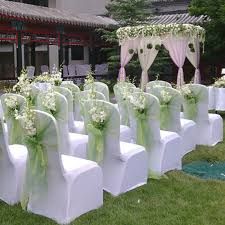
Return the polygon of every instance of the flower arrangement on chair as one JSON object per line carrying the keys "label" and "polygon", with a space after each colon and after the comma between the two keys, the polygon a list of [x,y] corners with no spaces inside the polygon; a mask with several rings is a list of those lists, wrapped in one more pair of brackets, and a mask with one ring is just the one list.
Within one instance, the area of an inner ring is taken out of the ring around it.
{"label": "flower arrangement on chair", "polygon": [[104,137],[107,125],[109,118],[110,117],[108,108],[102,104],[103,105],[98,104],[98,105],[94,103],[92,107],[88,113],[89,115],[89,121],[87,125],[87,130],[89,134],[88,151],[88,159],[93,160],[99,163],[103,160],[104,148]]}

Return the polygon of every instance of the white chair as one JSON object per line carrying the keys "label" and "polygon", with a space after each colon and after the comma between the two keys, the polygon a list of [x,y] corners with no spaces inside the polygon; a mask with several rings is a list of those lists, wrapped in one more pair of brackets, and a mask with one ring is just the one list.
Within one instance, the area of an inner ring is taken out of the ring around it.
{"label": "white chair", "polygon": [[82,64],[84,65],[77,64],[76,67],[76,75],[80,77],[85,77],[90,71],[91,73],[91,65],[87,64]]}
{"label": "white chair", "polygon": [[184,111],[183,115],[185,119],[190,119],[195,121],[197,126],[197,144],[202,145],[214,146],[215,145],[223,140],[223,121],[221,116],[216,114],[208,114],[208,91],[207,87],[202,85],[196,84],[191,84],[186,86],[193,92],[197,99],[196,105],[195,103],[194,108],[196,110],[196,114],[191,113],[189,112],[193,111],[193,107],[187,99],[185,99],[183,105]]}
{"label": "white chair", "polygon": [[[44,132],[40,141],[39,139],[39,144],[44,147],[43,152],[47,158],[47,166],[45,170],[46,175],[44,178],[44,185],[42,180],[38,183],[35,175],[31,175],[31,183],[36,184],[29,188],[29,190],[27,194],[29,198],[27,209],[30,212],[50,218],[61,224],[68,224],[73,220],[83,214],[102,206],[103,202],[102,172],[99,166],[94,162],[89,161],[70,156],[61,155],[59,133],[58,135],[56,120],[50,114],[35,110],[35,127],[37,128],[37,132]],[[27,174],[29,175],[31,171],[27,169]]]}
{"label": "white chair", "polygon": [[[93,100],[91,101],[85,101],[85,123],[91,123],[90,116],[91,118],[90,111],[94,106],[99,107],[105,106],[109,112],[109,120],[105,129],[105,135],[101,136],[104,146],[103,161],[98,164],[102,167],[103,174],[103,189],[115,196],[117,196],[121,194],[136,188],[147,183],[147,156],[144,147],[137,145],[124,142],[120,142],[120,117],[118,111],[113,104],[104,101],[98,100]],[[89,138],[93,137],[91,132],[88,132]],[[89,151],[88,156],[92,155],[93,153]]]}
{"label": "white chair", "polygon": [[30,93],[31,101],[30,99],[32,106],[36,106],[37,104],[37,97],[38,95],[41,91],[42,90],[33,84],[31,84],[31,95]]}
{"label": "white chair", "polygon": [[74,64],[69,64],[68,67],[68,73],[69,77],[73,77],[76,76],[76,69]]}
{"label": "white chair", "polygon": [[81,121],[76,121],[74,120],[73,103],[73,95],[71,91],[69,89],[62,86],[58,87],[54,87],[54,90],[58,92],[63,95],[66,99],[68,104],[68,122],[69,130],[71,133],[84,134],[85,134],[85,132],[84,123]]}
{"label": "white chair", "polygon": [[68,67],[65,65],[63,65],[63,77],[66,78],[69,76]]}
{"label": "white chair", "polygon": [[208,109],[210,110],[214,110],[216,107],[216,88],[212,86],[209,86],[208,89],[209,100],[209,104]]}
{"label": "white chair", "polygon": [[73,96],[73,108],[74,120],[77,121],[81,121],[81,118],[79,114],[79,109],[78,104],[79,106],[79,101],[78,96],[80,92],[80,88],[72,82],[70,81],[63,81],[61,85],[62,87],[67,88],[72,92]]}
{"label": "white chair", "polygon": [[27,66],[26,70],[27,68],[27,74],[28,78],[33,78],[35,74],[35,67],[33,66]]}
{"label": "white chair", "polygon": [[8,145],[8,139],[5,128],[2,115],[0,117],[0,153],[1,154],[0,161],[0,178],[1,182],[0,187],[0,199],[7,203],[8,204],[12,205],[18,203],[20,200],[21,195],[22,191],[23,182],[25,174],[27,154],[27,150],[25,146],[21,145]]}
{"label": "white chair", "polygon": [[109,102],[109,89],[107,85],[105,83],[101,82],[95,82],[84,86],[84,90],[92,90],[97,91],[101,93],[105,96],[105,100]]}
{"label": "white chair", "polygon": [[[160,130],[160,119],[159,121],[160,113],[160,107],[159,100],[154,96],[150,94],[146,93],[144,95],[146,100],[147,118],[147,126],[149,137],[148,142],[149,140],[150,145],[146,147],[146,151],[148,155],[148,165],[150,176],[160,176],[169,171],[174,170],[180,170],[182,166],[182,159],[181,138],[177,133],[168,131]],[[138,121],[133,107],[130,105],[129,107],[131,111],[130,116],[131,114],[131,121],[132,135],[134,140],[137,141],[137,127]],[[138,97],[141,93],[134,93],[133,96]]]}
{"label": "white chair", "polygon": [[172,89],[172,85],[168,82],[161,80],[154,80],[156,81],[151,81],[146,84],[146,89],[149,88],[149,89],[159,86],[167,87],[171,87]]}
{"label": "white chair", "polygon": [[[62,154],[70,155],[82,158],[86,158],[86,154],[87,148],[88,139],[87,135],[83,135],[69,132],[68,123],[69,119],[68,118],[68,104],[66,98],[62,95],[55,91],[56,111],[54,114],[54,118],[56,119],[59,133],[60,145],[60,149]],[[43,100],[48,92],[43,92],[38,95],[37,102],[37,107],[38,109],[46,112],[52,114],[52,112],[43,105]]]}
{"label": "white chair", "polygon": [[215,110],[218,111],[225,111],[225,88],[215,88]]}
{"label": "white chair", "polygon": [[49,73],[49,67],[46,65],[41,65],[41,71],[42,75],[44,73]]}
{"label": "white chair", "polygon": [[21,131],[21,125],[18,120],[15,119],[14,115],[12,115],[11,111],[13,110],[9,108],[8,107],[5,102],[5,99],[11,97],[11,96],[15,98],[18,104],[17,109],[19,114],[21,114],[24,109],[26,105],[26,101],[25,97],[22,96],[17,94],[7,93],[8,94],[3,94],[1,97],[1,102],[4,115],[4,116],[6,120],[8,137],[8,141],[10,145],[15,144],[22,144],[23,146],[23,141],[24,137],[22,132]]}
{"label": "white chair", "polygon": [[[164,91],[169,94],[172,98],[169,104],[168,105],[168,110],[166,111],[162,110],[160,113],[164,119],[165,117],[166,121],[160,121],[161,127],[160,125],[161,130],[171,131],[174,132],[178,133],[181,137],[182,143],[181,147],[182,155],[184,155],[190,152],[196,148],[197,138],[197,130],[195,122],[191,120],[183,119],[180,117],[182,102],[183,104],[183,98],[179,91],[176,90],[172,88],[163,86],[159,86],[161,87],[155,87],[152,89],[147,88],[147,92],[156,96],[159,100],[160,103],[161,101],[162,96],[162,91]],[[168,123],[164,123],[167,122],[168,120]]]}
{"label": "white chair", "polygon": [[125,97],[124,99],[123,92],[131,92],[130,90],[136,87],[135,86],[135,85],[131,83],[125,82],[120,82],[120,83],[115,84],[113,88],[115,96],[118,105],[119,113],[120,111],[121,123],[122,125],[129,126],[129,116],[127,105],[127,101]]}
{"label": "white chair", "polygon": [[107,75],[108,71],[108,64],[104,63],[106,64],[96,64],[95,67],[95,75],[98,75],[96,76],[101,75]]}

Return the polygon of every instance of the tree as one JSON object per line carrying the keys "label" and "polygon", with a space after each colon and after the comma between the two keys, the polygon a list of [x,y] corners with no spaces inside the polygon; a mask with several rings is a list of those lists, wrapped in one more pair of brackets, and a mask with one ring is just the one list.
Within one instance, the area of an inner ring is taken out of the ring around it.
{"label": "tree", "polygon": [[202,26],[206,29],[206,34],[205,53],[203,57],[208,63],[213,64],[220,64],[224,62],[225,62],[225,28],[224,30],[225,24],[225,0],[207,0],[207,2],[204,0],[192,0],[192,1],[189,8],[189,12],[193,15],[199,16],[202,15],[207,15],[210,19],[205,21]]}
{"label": "tree", "polygon": [[[151,14],[151,7],[150,0],[113,0],[105,7],[108,11],[108,16],[109,16],[117,21],[119,26],[135,26],[139,24],[145,24],[150,16]],[[110,73],[117,77],[120,63],[120,50],[118,40],[116,36],[116,32],[117,28],[112,29],[114,30],[98,29],[102,35],[102,39],[108,44],[108,47],[102,49],[107,55],[109,66]],[[141,73],[140,65],[139,64],[137,54],[133,58],[127,67],[127,74],[133,77]]]}

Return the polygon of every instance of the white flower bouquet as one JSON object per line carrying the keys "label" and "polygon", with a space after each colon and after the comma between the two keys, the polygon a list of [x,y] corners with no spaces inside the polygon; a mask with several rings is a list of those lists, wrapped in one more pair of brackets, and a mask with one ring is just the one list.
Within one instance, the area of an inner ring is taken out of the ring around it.
{"label": "white flower bouquet", "polygon": [[46,94],[43,99],[42,103],[45,108],[50,111],[52,115],[54,115],[56,111],[56,100],[54,91],[50,89]]}
{"label": "white flower bouquet", "polygon": [[169,105],[172,99],[172,97],[169,92],[168,92],[164,90],[163,89],[160,93],[161,98],[160,99],[160,104],[163,105]]}
{"label": "white flower bouquet", "polygon": [[19,111],[19,104],[16,96],[10,96],[6,97],[4,101],[6,106],[7,106],[8,110],[8,115],[10,116],[14,116],[12,117],[17,118]]}

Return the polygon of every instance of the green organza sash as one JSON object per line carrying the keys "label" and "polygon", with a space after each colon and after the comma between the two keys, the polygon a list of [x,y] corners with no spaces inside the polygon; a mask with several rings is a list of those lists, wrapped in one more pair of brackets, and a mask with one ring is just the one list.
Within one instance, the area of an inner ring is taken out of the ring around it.
{"label": "green organza sash", "polygon": [[186,99],[186,111],[185,113],[188,119],[195,120],[197,116],[197,99],[193,98],[189,99]]}
{"label": "green organza sash", "polygon": [[145,147],[147,151],[148,150],[149,150],[151,146],[151,137],[150,130],[148,124],[148,116],[146,112],[140,113],[136,112],[135,115],[136,119],[137,119],[136,136],[136,143]]}
{"label": "green organza sash", "polygon": [[104,154],[104,147],[105,133],[105,129],[102,130],[95,127],[93,124],[89,123],[87,126],[87,130],[89,135],[88,148],[88,159],[95,162],[99,163],[103,160]]}
{"label": "green organza sash", "polygon": [[[9,144],[24,144],[24,136],[22,131],[21,133],[22,127],[20,123],[15,117],[15,111],[12,109],[8,109],[6,115],[5,115],[7,122],[9,126],[8,139],[9,137]],[[20,112],[20,110],[18,107],[18,112]]]}
{"label": "green organza sash", "polygon": [[29,200],[29,194],[34,194],[36,193],[43,194],[43,192],[47,190],[47,174],[48,162],[47,151],[46,151],[42,141],[45,135],[45,132],[47,128],[43,128],[42,131],[38,132],[35,136],[31,137],[27,136],[26,138],[25,136],[25,143],[27,147],[28,151],[28,156],[26,172],[25,184],[22,196],[21,203],[22,208],[25,210],[27,206],[27,204]]}
{"label": "green organza sash", "polygon": [[170,118],[170,109],[169,104],[161,104],[160,107],[160,128],[163,130],[167,130],[168,126],[169,128]]}

